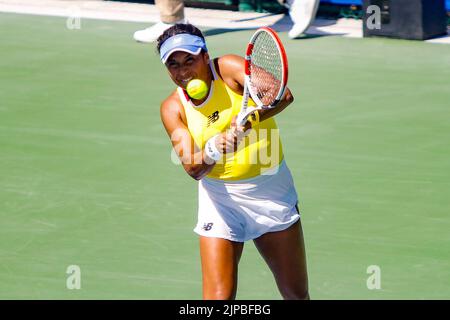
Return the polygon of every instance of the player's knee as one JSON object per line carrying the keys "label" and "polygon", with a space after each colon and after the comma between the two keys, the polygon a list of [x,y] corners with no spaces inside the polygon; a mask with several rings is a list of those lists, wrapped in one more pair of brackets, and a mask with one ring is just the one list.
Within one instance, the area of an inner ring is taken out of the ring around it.
{"label": "player's knee", "polygon": [[310,298],[308,290],[292,290],[286,289],[288,290],[282,290],[281,293],[284,299],[287,300],[309,300]]}
{"label": "player's knee", "polygon": [[308,300],[310,299],[309,294],[308,285],[302,282],[295,285],[294,286],[292,282],[289,282],[284,285],[280,285],[279,287],[281,295],[282,295],[285,300]]}
{"label": "player's knee", "polygon": [[209,291],[204,294],[204,299],[207,300],[234,300],[236,291],[232,288],[218,288]]}

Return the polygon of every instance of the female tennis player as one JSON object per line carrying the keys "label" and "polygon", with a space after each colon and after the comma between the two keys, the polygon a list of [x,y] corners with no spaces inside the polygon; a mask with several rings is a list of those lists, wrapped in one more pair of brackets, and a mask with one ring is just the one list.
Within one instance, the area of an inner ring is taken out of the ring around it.
{"label": "female tennis player", "polygon": [[[186,172],[199,182],[198,223],[194,230],[200,237],[200,249],[203,284],[203,299],[234,299],[237,291],[238,264],[246,241],[252,240],[274,275],[279,291],[284,299],[309,299],[306,260],[302,229],[297,204],[297,195],[291,174],[284,159],[280,140],[274,116],[286,108],[294,99],[288,88],[276,108],[255,112],[243,126],[238,125],[236,118],[241,107],[244,84],[244,58],[234,55],[227,55],[210,60],[204,37],[199,29],[190,24],[177,24],[163,32],[157,42],[157,49],[170,77],[178,87],[162,102],[160,110],[162,122],[181,161]],[[208,94],[200,100],[190,98],[185,88],[191,79],[202,79],[208,86]],[[220,160],[204,147],[212,142],[212,148],[221,154]]]}

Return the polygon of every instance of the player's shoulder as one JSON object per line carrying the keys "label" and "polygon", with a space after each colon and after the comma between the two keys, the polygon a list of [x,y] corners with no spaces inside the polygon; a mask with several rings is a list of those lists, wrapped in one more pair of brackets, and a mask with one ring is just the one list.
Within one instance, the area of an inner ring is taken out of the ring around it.
{"label": "player's shoulder", "polygon": [[178,93],[175,89],[170,95],[161,102],[160,109],[160,113],[162,118],[164,119],[168,117],[179,117],[182,111],[183,106]]}
{"label": "player's shoulder", "polygon": [[160,108],[161,112],[168,109],[171,110],[178,107],[182,104],[178,94],[177,90],[175,90],[161,102]]}
{"label": "player's shoulder", "polygon": [[242,68],[245,62],[244,58],[238,55],[232,54],[228,54],[217,58],[216,61],[216,67],[218,67],[219,71],[219,72],[224,73],[234,72],[243,70]]}
{"label": "player's shoulder", "polygon": [[229,88],[236,92],[241,92],[242,88],[241,84],[243,80],[243,76],[245,68],[245,59],[240,56],[232,54],[228,54],[220,57],[216,59],[215,63],[215,67],[217,72],[222,80],[226,83]]}

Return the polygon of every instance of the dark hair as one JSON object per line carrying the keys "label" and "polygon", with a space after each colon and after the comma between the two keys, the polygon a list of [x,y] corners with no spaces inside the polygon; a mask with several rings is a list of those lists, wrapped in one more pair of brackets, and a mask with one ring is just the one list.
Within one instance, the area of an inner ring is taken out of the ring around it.
{"label": "dark hair", "polygon": [[182,34],[184,33],[193,35],[201,37],[204,41],[204,37],[202,33],[198,28],[191,24],[175,24],[175,25],[165,30],[162,35],[159,36],[157,40],[157,49],[158,53],[160,53],[160,49],[163,43],[169,38],[178,34]]}

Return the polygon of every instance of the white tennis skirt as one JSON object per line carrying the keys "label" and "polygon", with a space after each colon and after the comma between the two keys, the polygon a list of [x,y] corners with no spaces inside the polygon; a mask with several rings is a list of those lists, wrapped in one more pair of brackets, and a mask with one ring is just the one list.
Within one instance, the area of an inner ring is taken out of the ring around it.
{"label": "white tennis skirt", "polygon": [[265,233],[284,230],[299,220],[300,216],[297,207],[298,198],[290,171],[283,159],[279,166],[257,177],[238,181],[226,181],[208,178],[204,178],[199,181],[199,198],[198,221],[194,231],[201,236],[222,238],[238,242],[243,242],[257,238]]}

